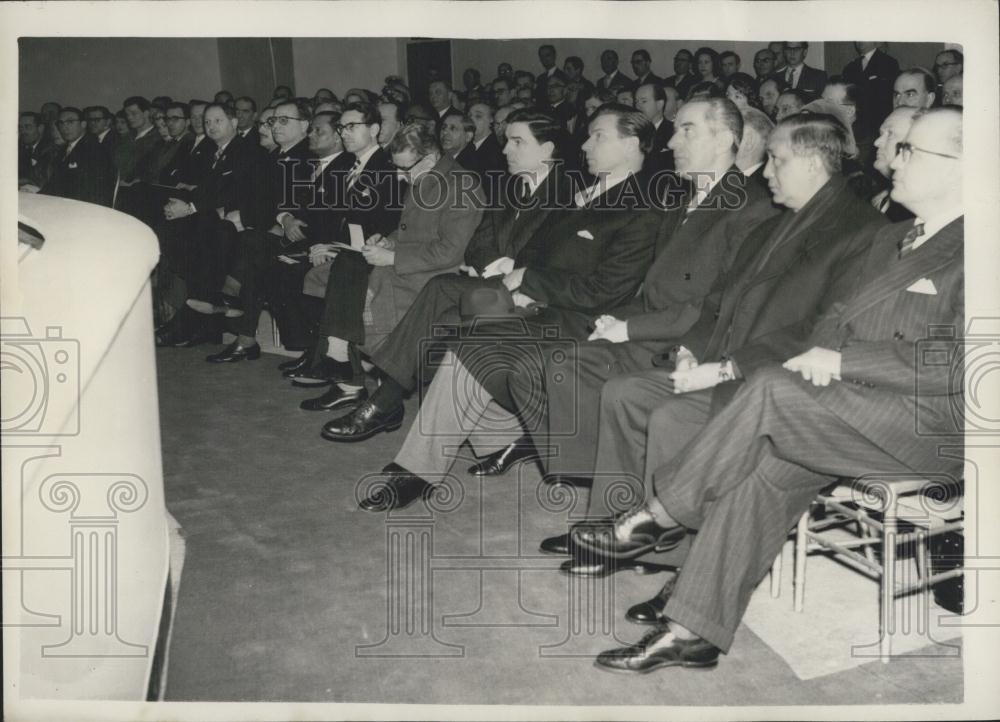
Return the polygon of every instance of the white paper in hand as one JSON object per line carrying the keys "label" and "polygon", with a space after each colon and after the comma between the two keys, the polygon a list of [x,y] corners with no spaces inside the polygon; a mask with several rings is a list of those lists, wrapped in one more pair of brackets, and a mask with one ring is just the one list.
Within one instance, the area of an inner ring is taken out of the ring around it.
{"label": "white paper in hand", "polygon": [[359,251],[363,249],[365,244],[363,231],[361,226],[357,224],[348,224],[350,239],[350,244],[353,249]]}

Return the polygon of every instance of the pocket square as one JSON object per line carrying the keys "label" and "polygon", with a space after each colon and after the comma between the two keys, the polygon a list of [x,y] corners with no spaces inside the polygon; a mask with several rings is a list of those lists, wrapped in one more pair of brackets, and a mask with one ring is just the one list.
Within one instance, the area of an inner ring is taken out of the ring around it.
{"label": "pocket square", "polygon": [[878,76],[876,75],[872,75],[867,78],[870,80],[874,80],[878,78]]}
{"label": "pocket square", "polygon": [[937,291],[935,286],[931,280],[927,278],[922,278],[906,289],[909,292],[931,295],[937,295]]}
{"label": "pocket square", "polygon": [[587,230],[581,230],[577,232],[577,235],[581,237],[589,240],[593,240],[594,236]]}
{"label": "pocket square", "polygon": [[78,166],[76,162],[72,162],[68,164],[68,168],[72,169],[76,169]]}
{"label": "pocket square", "polygon": [[227,176],[232,174],[233,172],[231,169],[230,171],[226,171],[221,174],[223,176]]}

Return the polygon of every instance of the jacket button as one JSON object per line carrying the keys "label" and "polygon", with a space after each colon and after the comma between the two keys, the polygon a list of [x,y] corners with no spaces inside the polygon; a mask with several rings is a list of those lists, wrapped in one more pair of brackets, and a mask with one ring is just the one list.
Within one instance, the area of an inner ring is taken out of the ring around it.
{"label": "jacket button", "polygon": [[691,273],[684,273],[684,280],[691,280]]}
{"label": "jacket button", "polygon": [[904,338],[904,334],[898,331],[895,331],[893,335],[894,340],[903,340]]}
{"label": "jacket button", "polygon": [[406,224],[400,224],[399,228],[401,229],[399,230],[406,230]]}

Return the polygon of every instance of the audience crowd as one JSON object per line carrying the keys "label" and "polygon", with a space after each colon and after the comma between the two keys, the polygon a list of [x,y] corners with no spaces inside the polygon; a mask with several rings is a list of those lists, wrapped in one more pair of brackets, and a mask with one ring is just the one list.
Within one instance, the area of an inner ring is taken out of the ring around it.
{"label": "audience crowd", "polygon": [[503,408],[516,432],[468,471],[494,477],[529,459],[542,465],[545,482],[590,489],[586,520],[541,542],[541,551],[565,556],[564,574],[600,576],[690,543],[686,559],[655,598],[631,607],[627,618],[653,627],[638,643],[600,654],[597,665],[620,671],[712,666],[729,648],[751,593],[812,498],[839,478],[873,474],[961,474],[960,461],[937,451],[953,431],[962,398],[945,366],[926,367],[916,349],[933,327],[963,328],[962,53],[945,49],[924,67],[903,68],[877,43],[856,43],[857,57],[835,76],[808,65],[808,42],[772,42],[744,66],[738,53],[705,47],[676,52],[671,75],[659,77],[645,48],[633,51],[628,75],[612,49],[600,54],[600,76],[590,81],[583,60],[542,44],[532,71],[501,62],[492,82],[470,67],[458,88],[432,70],[426,89],[389,75],[381,89],[316,90],[310,99],[280,85],[266,103],[222,90],[209,99],[129,96],[116,113],[104,106],[64,107],[53,101],[19,116],[21,189],[114,207],[150,225],[160,241],[161,261],[153,276],[157,345],[184,348],[236,338],[205,360],[217,364],[259,359],[258,323],[267,308],[286,348],[301,353],[279,367],[284,380],[320,394],[300,402],[304,411],[341,411],[322,425],[321,435],[332,442],[357,442],[403,426],[405,396],[422,393],[420,408],[397,454],[359,504],[368,511],[389,511],[433,494],[455,463],[446,448],[467,440],[479,449],[496,439],[490,408]]}

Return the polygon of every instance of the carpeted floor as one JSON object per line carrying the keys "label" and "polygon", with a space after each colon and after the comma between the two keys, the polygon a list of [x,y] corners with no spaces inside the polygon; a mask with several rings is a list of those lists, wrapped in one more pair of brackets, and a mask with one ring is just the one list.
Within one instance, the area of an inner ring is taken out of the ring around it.
{"label": "carpeted floor", "polygon": [[565,527],[568,500],[539,495],[534,467],[481,483],[466,475],[458,463],[453,508],[428,511],[420,504],[400,516],[360,512],[355,503],[356,484],[391,460],[416,407],[410,400],[404,430],[359,444],[334,446],[317,434],[327,415],[299,411],[298,402],[312,392],[293,389],[274,369],[282,358],[265,354],[260,361],[217,367],[201,361],[211,349],[166,349],[157,353],[167,503],[184,530],[187,548],[170,658],[167,700],[614,705],[752,705],[958,702],[962,694],[962,660],[903,656],[886,665],[876,662],[802,682],[778,654],[743,626],[731,651],[712,672],[667,670],[638,678],[608,674],[593,667],[593,654],[638,639],[646,630],[622,620],[626,607],[658,590],[658,577],[625,572],[595,583],[581,584],[555,572],[561,559],[536,553],[538,540]]}

